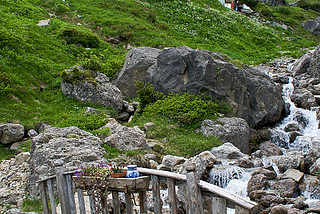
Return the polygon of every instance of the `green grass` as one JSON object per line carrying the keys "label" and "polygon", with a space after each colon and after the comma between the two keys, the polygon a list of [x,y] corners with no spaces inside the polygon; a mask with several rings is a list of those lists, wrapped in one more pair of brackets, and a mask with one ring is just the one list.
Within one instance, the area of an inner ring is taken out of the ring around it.
{"label": "green grass", "polygon": [[[74,65],[81,64],[93,70],[104,73],[112,78],[123,65],[128,44],[135,47],[146,46],[160,48],[184,45],[194,48],[204,49],[222,52],[231,57],[233,62],[244,63],[252,65],[269,61],[274,58],[286,55],[298,57],[305,53],[301,49],[319,44],[320,40],[303,29],[298,22],[320,16],[320,14],[312,10],[305,11],[300,8],[284,7],[269,8],[271,17],[292,26],[294,30],[286,31],[280,28],[265,26],[236,12],[223,7],[215,0],[182,0],[178,1],[160,0],[98,0],[94,1],[84,0],[71,1],[55,0],[20,0],[12,1],[0,0],[0,122],[18,122],[29,127],[40,121],[44,121],[52,125],[61,127],[72,125],[77,125],[87,130],[92,131],[102,124],[102,118],[95,119],[82,115],[85,106],[95,107],[105,115],[116,114],[106,107],[83,103],[63,97],[60,87],[62,71]],[[50,19],[49,26],[40,26],[36,25],[40,20]],[[287,37],[295,37],[297,41],[289,41]],[[88,127],[91,123],[97,123],[94,127]],[[194,146],[195,149],[202,146]],[[108,43],[112,40],[117,42]],[[198,138],[196,134],[193,138]]]}
{"label": "green grass", "polygon": [[183,126],[174,122],[166,117],[162,116],[157,116],[145,114],[141,114],[143,115],[135,116],[133,119],[128,125],[133,126],[139,126],[142,130],[144,124],[151,121],[156,125],[147,132],[147,137],[153,139],[158,140],[163,145],[163,149],[157,150],[158,153],[175,155],[187,157],[191,157],[203,151],[207,150],[211,150],[213,147],[221,145],[221,143],[218,138],[214,137],[206,137],[200,133],[196,131],[200,124],[195,124],[187,126]]}
{"label": "green grass", "polygon": [[37,198],[33,198],[27,197],[23,202],[22,211],[26,212],[30,212],[43,213],[43,209],[41,200]]}
{"label": "green grass", "polygon": [[0,144],[0,163],[1,161],[1,160],[8,159],[14,156],[16,154],[10,150],[5,146]]}

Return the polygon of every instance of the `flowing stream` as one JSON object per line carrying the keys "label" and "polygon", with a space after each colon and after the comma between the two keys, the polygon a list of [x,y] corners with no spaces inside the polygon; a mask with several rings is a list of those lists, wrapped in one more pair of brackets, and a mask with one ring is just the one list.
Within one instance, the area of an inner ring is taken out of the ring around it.
{"label": "flowing stream", "polygon": [[[320,137],[320,130],[318,127],[319,120],[317,120],[316,112],[317,108],[314,108],[309,111],[305,109],[297,108],[291,100],[290,97],[293,93],[294,87],[292,83],[293,79],[291,77],[289,83],[283,85],[283,98],[286,104],[290,106],[290,114],[285,118],[271,131],[272,135],[271,141],[282,148],[284,153],[288,150],[297,150],[305,154],[307,153],[311,145],[313,139]],[[224,170],[215,169],[210,172],[209,178],[209,182],[213,183],[243,197],[247,197],[247,184],[254,169],[248,170],[235,166],[231,166],[223,166]],[[314,194],[314,190],[307,186],[306,191],[302,194],[309,199],[306,201],[320,200],[320,194]],[[275,164],[267,158],[263,158],[264,166],[272,165],[277,174],[281,174]],[[288,130],[291,127],[298,135],[296,138],[290,137]],[[228,208],[228,214],[234,213],[234,210]]]}

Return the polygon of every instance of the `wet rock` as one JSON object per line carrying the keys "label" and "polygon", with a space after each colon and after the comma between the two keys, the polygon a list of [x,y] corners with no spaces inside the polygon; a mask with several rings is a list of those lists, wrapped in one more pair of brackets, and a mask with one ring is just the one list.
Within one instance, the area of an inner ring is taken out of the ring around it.
{"label": "wet rock", "polygon": [[236,147],[233,144],[229,143],[224,143],[224,144],[218,147],[214,147],[210,152],[216,157],[219,159],[239,159],[248,157],[248,156],[244,154]]}
{"label": "wet rock", "polygon": [[252,176],[248,183],[247,188],[248,193],[252,192],[250,191],[265,189],[268,183],[267,177],[265,175],[261,174],[257,174]]}
{"label": "wet rock", "polygon": [[233,164],[238,166],[240,167],[247,168],[252,168],[254,167],[254,163],[250,160],[247,158],[242,158],[238,160]]}
{"label": "wet rock", "polygon": [[301,184],[299,184],[299,188],[300,188],[302,192],[304,192],[305,195],[310,198],[319,198],[320,196],[320,181],[318,177],[316,176],[309,175],[305,174],[304,177],[304,178]]}
{"label": "wet rock", "polygon": [[290,143],[292,143],[298,138],[296,137],[302,136],[304,135],[300,132],[296,131],[292,132],[289,133]]}
{"label": "wet rock", "polygon": [[291,95],[291,99],[297,107],[302,108],[309,110],[310,110],[311,107],[315,107],[318,106],[318,105],[312,93],[306,89],[304,88],[300,89],[298,89],[294,90],[293,94]]}
{"label": "wet rock", "polygon": [[268,180],[272,180],[276,178],[277,176],[276,172],[266,169],[262,168],[263,169],[260,169],[252,173],[252,176],[259,174],[261,174],[265,175]]}
{"label": "wet rock", "polygon": [[220,118],[215,121],[215,122],[211,120],[204,120],[201,125],[201,131],[204,135],[209,136],[215,136],[219,137],[220,140],[224,142],[229,142],[231,143],[241,150],[241,152],[248,154],[249,152],[249,139],[251,138],[250,133],[250,128],[246,121],[244,119],[235,117],[229,118],[223,117],[225,118]]}
{"label": "wet rock", "polygon": [[310,62],[310,66],[308,70],[308,72],[312,77],[319,78],[320,74],[320,45],[318,45],[315,49],[313,53],[312,52],[312,57]]}
{"label": "wet rock", "polygon": [[271,139],[271,133],[270,129],[264,128],[257,130],[257,135],[258,133],[259,138],[265,141],[267,141]]}
{"label": "wet rock", "polygon": [[272,190],[255,190],[253,191],[252,191],[248,194],[251,200],[257,201],[257,199],[261,199],[262,197],[263,196],[268,195],[272,195],[276,196],[278,193],[276,191]]}
{"label": "wet rock", "polygon": [[268,157],[270,156],[281,155],[282,155],[282,150],[280,148],[270,141],[266,141],[266,142],[261,143],[259,147],[259,148],[262,153],[262,155],[264,155]]}
{"label": "wet rock", "polygon": [[300,210],[296,208],[289,208],[287,214],[303,214],[303,211]]}
{"label": "wet rock", "polygon": [[289,169],[284,173],[284,177],[293,179],[295,181],[298,183],[301,181],[304,175],[304,173],[299,171],[300,170],[293,169]]}
{"label": "wet rock", "polygon": [[320,158],[318,159],[317,160],[312,166],[311,165],[310,172],[313,176],[314,175],[320,174]]}
{"label": "wet rock", "polygon": [[120,151],[133,150],[145,149],[149,149],[147,142],[145,133],[136,126],[132,128],[131,127],[123,126],[115,120],[110,118],[108,121],[108,123],[104,126],[101,128],[108,128],[111,133],[111,135],[105,138],[103,141],[109,145],[114,146]]}
{"label": "wet rock", "polygon": [[295,151],[291,151],[293,152],[288,152],[284,155],[280,156],[272,156],[270,157],[272,160],[278,167],[280,171],[280,172],[284,172],[288,169],[298,169],[303,159],[303,156],[301,152]]}
{"label": "wet rock", "polygon": [[21,125],[19,124],[8,123],[4,124],[0,124],[0,143],[5,145],[8,144],[15,142],[16,142],[22,139],[24,135],[24,127]]}
{"label": "wet rock", "polygon": [[313,138],[312,138],[310,143],[311,145],[304,159],[305,163],[308,168],[312,166],[320,157],[320,138],[315,138],[317,137]]}
{"label": "wet rock", "polygon": [[127,53],[124,65],[122,69],[118,72],[116,76],[111,82],[116,85],[121,91],[126,98],[132,99],[137,93],[137,89],[135,85],[136,81],[146,82],[146,75],[148,68],[156,63],[156,60],[161,50],[153,48],[147,47],[141,47],[137,48],[133,48]]}
{"label": "wet rock", "polygon": [[279,205],[272,207],[272,208],[270,212],[270,214],[287,214],[288,210],[288,208],[283,205]]}
{"label": "wet rock", "polygon": [[300,131],[299,125],[295,123],[291,123],[287,125],[284,129],[285,132]]}
{"label": "wet rock", "polygon": [[279,192],[279,195],[282,197],[291,197],[298,196],[298,192],[297,194],[298,188],[297,183],[292,179],[284,179],[276,182],[276,187]]}
{"label": "wet rock", "polygon": [[273,195],[265,195],[259,200],[257,201],[263,206],[267,208],[271,206],[273,204],[280,204],[284,202],[284,199],[281,197]]}

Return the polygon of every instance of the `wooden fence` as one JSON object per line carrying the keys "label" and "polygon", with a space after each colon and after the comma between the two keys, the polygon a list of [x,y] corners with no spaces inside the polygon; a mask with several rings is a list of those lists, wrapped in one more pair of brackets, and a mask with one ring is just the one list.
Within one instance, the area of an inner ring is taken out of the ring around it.
{"label": "wooden fence", "polygon": [[[224,189],[199,179],[195,170],[195,165],[187,166],[187,173],[184,175],[171,172],[144,168],[138,168],[138,171],[143,175],[151,176],[153,211],[156,214],[162,214],[162,202],[160,194],[160,181],[166,182],[168,191],[168,201],[170,209],[170,213],[174,214],[178,214],[178,203],[176,189],[177,184],[184,185],[184,193],[185,197],[184,208],[188,214],[203,214],[203,205],[202,200],[204,195],[212,201],[212,214],[227,214],[227,207],[235,208],[235,214],[250,214],[250,212],[257,204],[247,199],[231,193]],[[78,213],[83,214],[88,213],[85,206],[83,193],[84,189],[81,188],[75,189],[74,181],[72,180],[73,172],[65,172],[62,164],[55,165],[56,175],[40,180],[39,182],[44,214],[56,214],[57,212],[55,196],[58,195],[62,214],[74,214]],[[129,214],[133,213],[132,204],[132,193],[135,192],[139,193],[140,214],[147,214],[147,197],[146,190],[148,190],[149,182],[148,187],[144,189],[138,187],[137,191],[132,190],[128,190],[128,187],[120,182],[115,182],[119,185],[120,189],[105,188],[109,194],[111,190],[113,205],[113,214],[120,214],[120,210],[119,191],[124,191],[126,207],[125,213]],[[99,213],[107,214],[108,210],[106,194],[103,195],[98,212],[94,201],[93,194],[91,190],[86,189],[90,203],[90,213],[94,214]],[[78,206],[76,206],[74,194],[78,194]]]}

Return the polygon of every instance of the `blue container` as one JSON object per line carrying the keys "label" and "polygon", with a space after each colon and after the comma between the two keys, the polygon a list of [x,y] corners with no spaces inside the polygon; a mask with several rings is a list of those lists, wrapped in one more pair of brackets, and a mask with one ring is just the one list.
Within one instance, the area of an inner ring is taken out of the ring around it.
{"label": "blue container", "polygon": [[129,165],[127,166],[128,170],[127,168],[126,178],[135,178],[140,176],[140,175],[137,169],[137,165]]}

